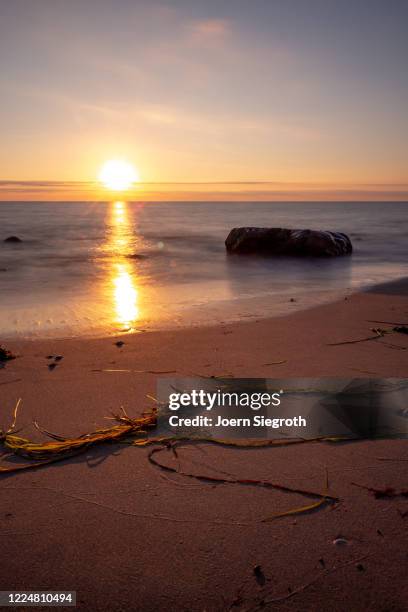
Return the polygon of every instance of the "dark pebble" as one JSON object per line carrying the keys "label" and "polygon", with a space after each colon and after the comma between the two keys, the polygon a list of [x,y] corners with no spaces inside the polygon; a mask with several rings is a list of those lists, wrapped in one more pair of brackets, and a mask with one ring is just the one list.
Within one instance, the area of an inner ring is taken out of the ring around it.
{"label": "dark pebble", "polygon": [[253,569],[253,572],[255,576],[257,582],[260,586],[264,586],[266,579],[264,574],[260,565],[256,565]]}
{"label": "dark pebble", "polygon": [[4,239],[4,242],[11,243],[20,243],[23,241],[18,237],[13,235]]}

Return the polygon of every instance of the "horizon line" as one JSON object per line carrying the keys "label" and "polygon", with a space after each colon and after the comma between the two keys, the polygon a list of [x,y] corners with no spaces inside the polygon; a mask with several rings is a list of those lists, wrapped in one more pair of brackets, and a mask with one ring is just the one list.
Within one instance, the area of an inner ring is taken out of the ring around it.
{"label": "horizon line", "polygon": [[211,201],[215,202],[244,201],[366,201],[408,201],[408,183],[381,183],[321,182],[253,181],[189,181],[185,182],[177,181],[160,182],[156,181],[137,182],[125,191],[113,191],[105,189],[99,181],[33,180],[1,179],[0,184],[0,202],[37,201],[100,201],[124,200],[131,201]]}
{"label": "horizon line", "polygon": [[[307,185],[322,186],[346,186],[361,187],[365,186],[376,187],[408,187],[408,181],[388,182],[371,182],[367,181],[357,182],[348,180],[340,181],[289,181],[266,179],[257,180],[255,179],[246,179],[242,180],[217,180],[213,181],[207,180],[193,181],[185,180],[171,181],[167,180],[147,181],[139,181],[135,182],[132,188],[136,190],[139,185],[266,185],[309,186]],[[9,185],[31,185],[35,186],[44,185],[89,185],[101,187],[101,182],[95,179],[91,180],[51,179],[0,179],[0,186]]]}

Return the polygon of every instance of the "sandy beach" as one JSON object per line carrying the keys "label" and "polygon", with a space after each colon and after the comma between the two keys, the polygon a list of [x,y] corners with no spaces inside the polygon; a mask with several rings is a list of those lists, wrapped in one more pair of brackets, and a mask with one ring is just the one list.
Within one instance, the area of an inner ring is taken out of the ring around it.
{"label": "sandy beach", "polygon": [[93,612],[408,612],[408,253],[407,78],[408,2],[337,1],[83,0],[76,2],[48,0],[0,0],[0,549],[0,611],[61,607]]}
{"label": "sandy beach", "polygon": [[[263,522],[266,517],[306,503],[301,495],[267,489],[225,484],[216,485],[160,470],[148,462],[148,449],[119,445],[100,446],[74,458],[39,469],[0,477],[0,502],[2,554],[1,590],[35,589],[76,590],[80,610],[253,610],[263,608],[282,610],[405,610],[407,598],[407,499],[403,496],[379,499],[362,487],[406,489],[408,452],[405,440],[380,440],[339,444],[315,443],[277,448],[239,449],[202,443],[180,445],[177,454],[162,452],[161,462],[195,474],[271,480],[288,486],[321,491],[328,472],[330,492],[340,502],[314,512]],[[8,429],[17,399],[22,398],[17,425],[23,436],[41,439],[33,424],[34,419],[51,432],[75,436],[107,424],[105,418],[122,406],[134,417],[153,405],[146,395],[155,395],[158,375],[270,377],[331,376],[360,377],[407,376],[407,337],[399,333],[375,340],[334,346],[330,344],[372,336],[371,327],[389,328],[408,321],[408,283],[399,282],[347,297],[341,301],[284,317],[203,328],[124,335],[121,348],[113,338],[7,342],[7,348],[18,356],[0,371],[0,429]],[[48,369],[50,354],[63,356],[53,370]]]}

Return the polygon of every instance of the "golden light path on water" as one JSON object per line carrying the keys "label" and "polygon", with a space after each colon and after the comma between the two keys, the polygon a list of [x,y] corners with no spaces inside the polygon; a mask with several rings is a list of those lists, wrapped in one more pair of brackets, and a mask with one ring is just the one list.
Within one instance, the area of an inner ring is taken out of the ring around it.
{"label": "golden light path on water", "polygon": [[136,282],[136,278],[133,267],[126,258],[128,255],[132,254],[132,245],[131,241],[132,233],[132,228],[129,220],[127,207],[126,203],[117,201],[112,204],[110,211],[110,232],[107,245],[105,245],[113,258],[113,262],[110,272],[110,284],[113,292],[114,322],[128,329],[137,321],[140,315],[139,300],[139,293]]}

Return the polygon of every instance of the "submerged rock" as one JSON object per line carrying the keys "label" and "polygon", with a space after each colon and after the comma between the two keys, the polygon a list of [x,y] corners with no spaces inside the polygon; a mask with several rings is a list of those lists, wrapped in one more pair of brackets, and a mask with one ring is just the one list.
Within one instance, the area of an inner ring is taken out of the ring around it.
{"label": "submerged rock", "polygon": [[21,239],[17,236],[12,235],[4,239],[4,242],[13,243],[21,243],[22,241],[22,239]]}
{"label": "submerged rock", "polygon": [[246,254],[285,255],[321,257],[329,257],[349,254],[353,251],[350,239],[346,234],[338,232],[276,228],[240,227],[231,230],[225,242],[227,251],[231,253]]}

